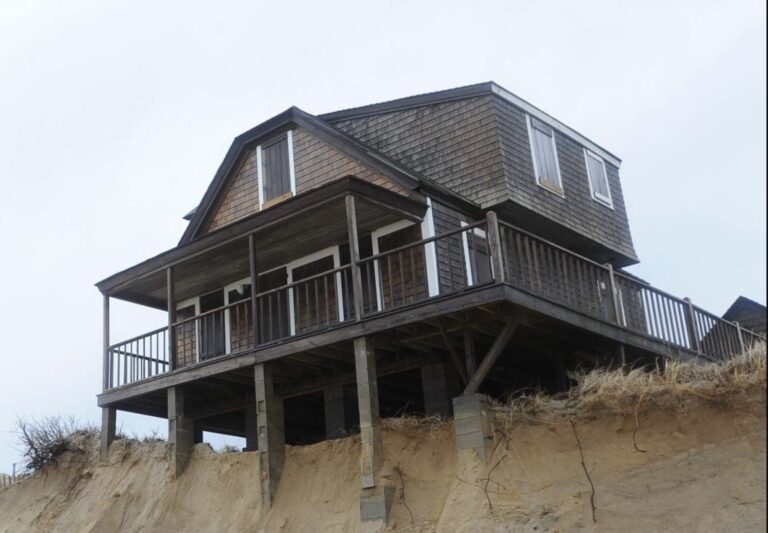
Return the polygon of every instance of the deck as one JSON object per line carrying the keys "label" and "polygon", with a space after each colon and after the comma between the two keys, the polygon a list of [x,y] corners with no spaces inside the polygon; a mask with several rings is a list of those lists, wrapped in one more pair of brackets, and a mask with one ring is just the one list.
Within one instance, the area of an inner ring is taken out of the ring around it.
{"label": "deck", "polygon": [[[511,318],[528,325],[545,324],[541,331],[554,332],[553,324],[565,327],[562,337],[574,340],[582,333],[653,356],[710,361],[737,354],[762,337],[629,275],[588,259],[498,219],[491,211],[486,219],[430,238],[417,240],[360,258],[353,245],[348,263],[319,272],[308,271],[299,280],[266,290],[232,291],[229,303],[192,316],[176,316],[170,325],[105,347],[104,388],[98,404],[109,405],[168,387],[226,373],[267,361],[285,358],[311,360],[311,353],[350,342],[357,337],[379,334],[398,339],[390,362],[385,361],[380,368],[401,372],[424,362],[408,355],[416,342],[435,337],[444,341],[466,383],[467,373],[453,348],[468,324],[481,332],[485,322],[493,339]],[[305,381],[282,393],[287,397],[327,387],[330,378],[325,374],[322,379]],[[354,380],[354,369],[346,369],[339,360],[330,373],[336,381]],[[421,357],[434,357],[434,350],[420,350]]]}

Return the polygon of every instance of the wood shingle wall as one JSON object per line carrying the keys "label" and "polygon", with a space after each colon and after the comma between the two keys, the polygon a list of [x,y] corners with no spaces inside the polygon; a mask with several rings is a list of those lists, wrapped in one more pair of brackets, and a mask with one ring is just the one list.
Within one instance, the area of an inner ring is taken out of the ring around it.
{"label": "wood shingle wall", "polygon": [[494,98],[494,106],[496,110],[503,165],[510,197],[513,201],[568,227],[630,257],[635,256],[617,167],[605,162],[613,203],[613,209],[597,202],[592,198],[589,185],[583,147],[572,139],[556,131],[555,140],[564,193],[564,197],[552,193],[537,184],[534,178],[532,155],[529,143],[525,112],[501,98]]}
{"label": "wood shingle wall", "polygon": [[[346,176],[352,175],[387,189],[403,194],[408,194],[404,187],[383,176],[314,136],[300,129],[294,129],[293,134],[293,145],[296,188],[297,194],[316,188]],[[212,217],[206,232],[218,229],[259,211],[259,193],[256,148],[254,147],[243,156],[229,184],[228,189]]]}

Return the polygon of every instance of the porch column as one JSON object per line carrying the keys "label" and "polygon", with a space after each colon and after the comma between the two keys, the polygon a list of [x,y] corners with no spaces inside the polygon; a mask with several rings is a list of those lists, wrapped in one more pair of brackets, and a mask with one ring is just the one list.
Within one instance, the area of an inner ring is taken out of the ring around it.
{"label": "porch column", "polygon": [[488,211],[486,218],[487,235],[491,258],[491,264],[493,271],[493,278],[495,283],[504,283],[505,279],[505,275],[504,262],[500,230],[496,213],[492,211]]}
{"label": "porch column", "polygon": [[194,444],[194,427],[193,420],[186,417],[185,412],[185,403],[184,390],[177,386],[167,388],[168,400],[168,458],[171,477],[178,478],[182,473],[191,455]]}
{"label": "porch column", "polygon": [[356,320],[361,320],[363,312],[363,298],[362,277],[359,262],[360,258],[356,214],[355,199],[353,195],[349,194],[345,196],[350,255],[350,263],[352,282],[354,308]]}
{"label": "porch column", "polygon": [[110,299],[108,295],[104,295],[103,298],[103,390],[105,391],[111,387],[112,378],[111,363],[109,350],[110,338]]}
{"label": "porch column", "polygon": [[173,267],[168,267],[166,270],[167,308],[168,316],[168,338],[169,370],[174,370],[176,367],[176,349],[177,351],[175,330],[174,326],[176,313],[175,290],[174,271]]}
{"label": "porch column", "polygon": [[271,507],[276,494],[284,463],[285,450],[283,400],[274,394],[274,385],[271,366],[266,363],[254,365],[255,391],[258,428],[258,446],[260,462],[260,480],[262,504],[267,508]]}
{"label": "porch column", "polygon": [[116,409],[112,407],[104,407],[102,410],[102,420],[100,440],[100,459],[107,459],[108,455],[109,447],[115,439],[116,433]]}
{"label": "porch column", "polygon": [[344,386],[339,386],[323,390],[324,400],[325,427],[326,433],[326,439],[332,439],[341,438],[346,434],[347,422],[345,401],[346,397]]}
{"label": "porch column", "polygon": [[253,337],[253,347],[257,346],[259,343],[258,333],[257,300],[257,285],[258,269],[256,253],[256,248],[255,235],[251,233],[248,238],[249,244],[249,267],[251,282],[251,306]]}
{"label": "porch column", "polygon": [[430,365],[421,367],[421,373],[425,410],[425,414],[429,416],[437,416],[443,418],[450,417],[452,408],[451,399],[461,392],[460,387],[455,375],[446,363],[441,362]]}

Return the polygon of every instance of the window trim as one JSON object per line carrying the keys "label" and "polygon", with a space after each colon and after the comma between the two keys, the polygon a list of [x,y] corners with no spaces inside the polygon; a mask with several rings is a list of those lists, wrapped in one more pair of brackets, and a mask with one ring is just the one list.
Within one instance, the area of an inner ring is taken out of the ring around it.
{"label": "window trim", "polygon": [[551,130],[551,140],[554,153],[555,165],[557,173],[558,189],[542,182],[539,178],[539,174],[536,153],[533,140],[533,127],[530,114],[526,114],[526,120],[528,132],[529,143],[532,159],[535,180],[538,185],[558,196],[565,198],[561,171],[559,164],[559,160],[556,141],[556,130],[545,123]]}
{"label": "window trim", "polygon": [[[472,263],[470,255],[468,232],[463,230],[461,234],[463,250],[464,262],[467,284],[468,287],[472,287],[476,284],[472,270]],[[485,230],[481,228],[473,228],[472,230],[473,236],[482,238],[483,239],[487,239],[487,234]],[[462,220],[460,223],[460,227],[464,228],[470,224]],[[493,277],[493,266],[491,262],[490,267],[491,274]]]}
{"label": "window trim", "polygon": [[[595,153],[585,147],[583,150],[584,152],[584,158],[587,174],[587,179],[589,186],[591,198],[596,201],[596,202],[609,208],[614,209],[610,184],[607,173],[605,161],[602,157]],[[601,163],[603,171],[603,176],[608,192],[608,196],[606,197],[597,192],[594,188],[592,183],[592,179],[589,162],[589,157],[596,159]]]}
{"label": "window trim", "polygon": [[264,182],[263,169],[262,146],[275,141],[277,137],[270,138],[268,141],[262,143],[256,147],[257,171],[257,175],[259,199],[259,210],[269,207],[296,195],[296,182],[294,158],[293,137],[292,129],[285,132],[287,145],[289,173],[290,191],[278,197],[265,201],[264,194]]}

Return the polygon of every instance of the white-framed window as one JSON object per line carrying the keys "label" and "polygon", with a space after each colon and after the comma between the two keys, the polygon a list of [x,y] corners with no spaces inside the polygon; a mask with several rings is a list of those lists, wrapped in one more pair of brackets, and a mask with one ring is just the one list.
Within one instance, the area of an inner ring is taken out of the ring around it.
{"label": "white-framed window", "polygon": [[548,125],[533,117],[526,115],[535,177],[539,185],[559,195],[563,196],[562,180],[557,155],[557,150],[554,130]]}
{"label": "white-framed window", "polygon": [[[492,279],[492,269],[487,242],[487,236],[486,231],[480,228],[473,228],[472,230],[461,232],[464,258],[467,286],[472,286],[477,284],[486,283]],[[461,220],[461,227],[465,227],[469,224]]]}
{"label": "white-framed window", "polygon": [[585,148],[584,151],[585,162],[587,170],[589,184],[592,197],[600,203],[608,207],[613,208],[612,199],[605,163],[601,157]]}
{"label": "white-framed window", "polygon": [[296,185],[293,150],[293,138],[292,131],[288,130],[287,132],[260,145],[256,148],[257,162],[257,172],[259,192],[259,205],[260,209],[296,195]]}

